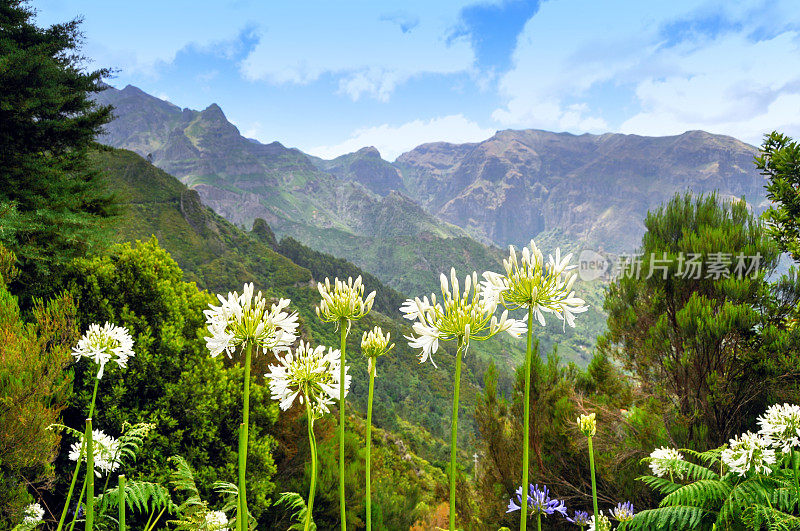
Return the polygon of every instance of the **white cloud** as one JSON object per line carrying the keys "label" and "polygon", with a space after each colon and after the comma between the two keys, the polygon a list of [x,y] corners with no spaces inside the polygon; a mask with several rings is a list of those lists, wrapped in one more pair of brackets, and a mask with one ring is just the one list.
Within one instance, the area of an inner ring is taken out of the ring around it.
{"label": "white cloud", "polygon": [[366,146],[375,146],[385,159],[392,161],[401,154],[423,143],[444,141],[454,143],[478,142],[486,139],[495,134],[494,130],[484,128],[460,114],[424,120],[416,120],[397,126],[383,125],[358,129],[346,140],[336,145],[320,146],[303,150],[321,158],[329,159],[355,151]]}
{"label": "white cloud", "polygon": [[644,2],[565,0],[543,3],[540,12],[529,21],[518,39],[513,68],[500,78],[499,89],[506,103],[494,111],[493,118],[505,127],[535,127],[576,132],[599,132],[607,130],[650,135],[677,134],[693,128],[735,136],[756,144],[764,133],[776,128],[795,135],[800,134],[800,42],[800,17],[789,1],[778,1],[756,7],[751,4],[709,2],[698,8],[694,1]]}
{"label": "white cloud", "polygon": [[398,85],[416,76],[428,74],[449,74],[472,71],[475,53],[467,36],[451,39],[447,38],[458,19],[459,10],[465,2],[422,3],[418,1],[404,4],[405,11],[398,24],[398,13],[387,13],[385,5],[379,2],[354,4],[329,2],[318,3],[311,9],[284,10],[266,18],[263,24],[258,45],[241,64],[242,73],[250,80],[262,79],[275,84],[308,84],[330,74],[338,83],[340,92],[355,100],[366,96],[386,101]]}
{"label": "white cloud", "polygon": [[795,136],[800,130],[800,40],[797,32],[785,32],[770,39],[754,43],[741,34],[733,34],[716,40],[702,48],[688,49],[680,47],[663,54],[663,59],[675,65],[679,73],[660,79],[652,77],[641,80],[636,89],[636,95],[643,109],[620,125],[620,131],[644,134],[675,134],[690,129],[702,129],[729,134],[758,145],[763,134],[777,128]]}

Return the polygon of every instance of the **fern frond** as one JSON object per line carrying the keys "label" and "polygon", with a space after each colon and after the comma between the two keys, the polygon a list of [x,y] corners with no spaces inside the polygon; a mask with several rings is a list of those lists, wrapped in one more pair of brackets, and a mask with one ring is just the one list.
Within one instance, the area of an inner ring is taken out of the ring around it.
{"label": "fern frond", "polygon": [[742,521],[751,529],[761,529],[766,528],[772,531],[787,531],[800,529],[800,518],[768,506],[762,505],[754,505],[746,509],[742,514]]}
{"label": "fern frond", "polygon": [[[292,492],[283,492],[276,501],[275,505],[285,505],[289,511],[293,511],[291,518],[294,522],[286,531],[294,531],[303,530],[307,514],[307,506],[305,501],[300,494]],[[309,528],[316,531],[316,525],[313,521],[313,517]]]}
{"label": "fern frond", "polygon": [[140,423],[133,425],[125,422],[122,429],[123,433],[118,439],[119,447],[115,459],[121,463],[126,464],[132,464],[143,446],[144,440],[155,427],[155,424],[149,423]]}
{"label": "fern frond", "polygon": [[642,476],[635,479],[641,481],[651,488],[662,494],[668,494],[683,486],[667,479],[654,476]]}
{"label": "fern frond", "polygon": [[679,451],[696,459],[702,462],[708,467],[718,464],[721,458],[722,451],[728,446],[726,445],[715,449],[708,450],[704,452],[700,452],[690,449],[680,449]]}
{"label": "fern frond", "polygon": [[717,520],[717,524],[723,528],[732,525],[736,520],[747,508],[758,505],[768,505],[772,497],[772,490],[769,485],[762,476],[756,476],[748,479],[734,486],[721,508]]}
{"label": "fern frond", "polygon": [[731,487],[728,483],[718,480],[699,480],[692,483],[682,486],[671,493],[664,497],[659,506],[662,507],[682,505],[699,507],[708,509],[719,507],[731,492]]}
{"label": "fern frond", "polygon": [[624,529],[627,531],[634,530],[688,530],[700,528],[704,522],[704,518],[708,513],[702,508],[693,506],[673,505],[675,506],[663,507],[642,511],[636,514],[633,519],[625,523]]}
{"label": "fern frond", "polygon": [[[177,513],[179,508],[173,501],[167,488],[159,484],[155,483],[140,481],[128,481],[125,486],[125,497],[126,507],[134,511],[138,511],[144,513],[159,511],[163,509],[170,513]],[[119,506],[119,495],[117,489],[111,489],[104,494],[96,498],[98,504],[105,503],[111,508],[115,508]]]}

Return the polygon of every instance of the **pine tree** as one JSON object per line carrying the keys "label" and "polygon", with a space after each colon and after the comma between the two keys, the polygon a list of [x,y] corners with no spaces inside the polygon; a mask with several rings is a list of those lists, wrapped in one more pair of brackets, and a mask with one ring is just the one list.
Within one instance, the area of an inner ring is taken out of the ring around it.
{"label": "pine tree", "polygon": [[101,79],[110,73],[104,69],[85,73],[82,64],[85,59],[78,54],[82,36],[79,30],[80,19],[39,29],[34,23],[34,12],[22,0],[0,0],[0,241],[17,254],[21,271],[19,282],[23,295],[44,295],[57,285],[63,266],[77,256],[83,256],[98,240],[100,221],[112,214],[112,198],[104,189],[100,175],[88,165],[87,152],[93,145],[95,136],[111,116],[111,108],[96,105],[89,96],[103,89]]}

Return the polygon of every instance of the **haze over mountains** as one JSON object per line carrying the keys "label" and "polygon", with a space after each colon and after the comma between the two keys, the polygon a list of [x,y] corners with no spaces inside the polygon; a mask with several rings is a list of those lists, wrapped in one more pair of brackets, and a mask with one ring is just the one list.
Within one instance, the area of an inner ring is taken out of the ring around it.
{"label": "haze over mountains", "polygon": [[[197,190],[205,203],[234,223],[249,226],[257,216],[265,219],[279,235],[290,235],[323,251],[342,256],[365,247],[363,237],[383,251],[380,241],[413,243],[425,238],[436,242],[469,237],[497,246],[522,245],[545,232],[557,242],[571,242],[615,252],[635,250],[644,231],[643,216],[676,193],[692,190],[697,193],[716,191],[724,198],[744,197],[757,213],[766,208],[763,180],[751,162],[758,149],[733,138],[695,130],[672,137],[647,137],[620,134],[576,135],[533,130],[502,130],[483,142],[470,144],[433,143],[421,145],[390,163],[371,147],[327,161],[277,143],[265,144],[243,137],[214,103],[202,111],[183,109],[129,86],[121,90],[110,88],[99,95],[99,101],[115,106],[116,120],[107,126],[102,142],[152,157],[153,163]],[[378,263],[378,257],[352,258],[357,264],[382,276],[397,288],[412,288],[414,283],[404,286]],[[473,248],[476,264],[497,258]],[[430,264],[403,262],[413,268],[427,270]]]}

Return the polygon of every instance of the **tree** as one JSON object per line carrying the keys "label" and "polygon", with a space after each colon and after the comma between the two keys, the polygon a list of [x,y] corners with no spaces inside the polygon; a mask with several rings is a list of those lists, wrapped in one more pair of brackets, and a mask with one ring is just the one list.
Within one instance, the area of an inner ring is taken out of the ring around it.
{"label": "tree", "polygon": [[0,245],[0,427],[0,528],[7,529],[19,522],[23,507],[31,501],[28,489],[37,492],[47,488],[54,479],[53,461],[60,439],[58,433],[47,428],[57,421],[66,403],[71,377],[62,370],[71,362],[70,347],[77,339],[76,308],[71,298],[62,294],[46,304],[36,303],[32,309],[33,322],[27,323],[22,320],[16,298],[7,290],[7,283],[15,276],[14,254]]}
{"label": "tree", "polygon": [[789,253],[795,261],[800,260],[800,193],[800,145],[788,137],[777,132],[766,135],[761,148],[761,155],[756,158],[756,167],[770,180],[766,186],[768,199],[774,204],[762,215],[767,222],[767,231],[773,237],[780,247],[781,251]]}
{"label": "tree", "polygon": [[56,285],[64,265],[76,257],[83,256],[98,240],[98,223],[113,213],[111,196],[105,192],[100,175],[88,166],[87,153],[102,125],[110,120],[111,108],[96,105],[89,96],[103,89],[101,79],[110,72],[104,69],[86,73],[81,66],[83,59],[78,53],[81,40],[79,19],[42,29],[33,24],[34,12],[21,0],[0,0],[0,148],[0,241],[15,252],[20,263],[21,276],[18,283],[26,295],[44,295]]}
{"label": "tree", "polygon": [[776,270],[779,254],[776,244],[768,238],[762,223],[752,216],[743,200],[719,204],[715,195],[695,197],[679,196],[646,217],[641,253],[627,264],[619,278],[611,284],[603,307],[608,311],[608,332],[599,339],[599,350],[619,360],[647,393],[673,405],[674,412],[666,411],[664,422],[677,445],[718,445],[747,428],[767,400],[788,392],[796,372],[798,347],[797,332],[785,326],[798,300],[800,285],[793,275],[771,286],[766,279]]}

